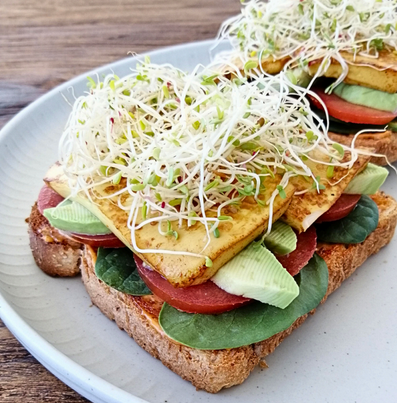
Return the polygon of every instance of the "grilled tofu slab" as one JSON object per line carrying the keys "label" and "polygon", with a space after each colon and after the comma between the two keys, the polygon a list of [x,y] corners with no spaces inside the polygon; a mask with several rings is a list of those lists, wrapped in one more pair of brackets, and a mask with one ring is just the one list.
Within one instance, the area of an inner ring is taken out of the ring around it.
{"label": "grilled tofu slab", "polygon": [[[348,74],[344,80],[347,84],[358,85],[390,93],[397,93],[397,54],[387,51],[381,51],[378,58],[371,58],[361,55],[355,55],[349,52],[341,52],[341,55],[348,64],[349,68]],[[285,57],[276,61],[271,58],[262,60],[262,70],[269,74],[278,74],[290,59],[289,57]],[[337,60],[332,59],[330,65],[323,76],[338,79],[342,73],[342,67]],[[310,75],[314,76],[321,64],[321,60],[310,62],[309,71]],[[234,62],[243,71],[243,65],[240,59]],[[224,73],[227,74],[227,68]]]}
{"label": "grilled tofu slab", "polygon": [[[390,93],[397,93],[397,55],[393,52],[381,51],[378,58],[371,58],[360,55],[355,55],[348,52],[341,52],[342,56],[349,66],[349,71],[344,81],[348,84],[359,85],[370,88]],[[327,77],[338,79],[342,73],[342,66],[333,58],[331,63],[325,75]],[[321,61],[319,61],[310,65],[309,69],[311,76],[316,73],[320,65]]]}
{"label": "grilled tofu slab", "polygon": [[[220,237],[216,238],[211,234],[211,242],[206,246],[208,240],[205,226],[198,222],[189,228],[185,221],[180,227],[176,221],[172,223],[172,229],[178,231],[178,239],[160,234],[157,223],[147,224],[135,232],[136,245],[141,249],[180,251],[182,254],[152,253],[141,253],[134,249],[129,224],[129,211],[119,208],[118,201],[125,205],[131,204],[131,199],[127,193],[119,199],[118,197],[109,197],[124,187],[123,185],[111,186],[104,188],[97,187],[87,194],[81,191],[72,195],[72,184],[64,174],[63,169],[60,165],[54,165],[47,174],[45,180],[49,186],[65,198],[69,197],[84,206],[95,215],[128,247],[176,287],[183,287],[203,283],[209,279],[227,262],[265,231],[268,227],[270,213],[274,222],[280,218],[300,232],[305,231],[319,216],[327,211],[338,199],[353,177],[366,166],[370,157],[360,157],[349,171],[335,166],[333,179],[328,183],[326,172],[328,166],[307,160],[307,164],[311,169],[315,177],[319,178],[325,188],[319,194],[313,186],[314,182],[306,177],[293,177],[285,190],[285,198],[278,196],[274,200],[272,214],[267,206],[260,206],[252,197],[248,197],[238,206],[233,206],[223,209],[222,214],[231,216],[232,220],[219,222]],[[263,182],[265,189],[259,198],[267,201],[280,182],[281,176],[277,175],[274,179],[269,177]],[[212,267],[206,267],[205,258],[186,255],[183,251],[208,256],[212,261]],[[142,221],[142,214],[138,210],[136,226]],[[216,217],[216,212],[208,211],[206,215]],[[310,190],[303,194],[294,194],[307,189]]]}
{"label": "grilled tofu slab", "polygon": [[[173,222],[173,229],[178,231],[179,236],[177,240],[173,237],[161,235],[158,230],[158,226],[148,224],[135,232],[137,246],[141,249],[150,249],[178,251],[185,251],[204,254],[210,258],[213,263],[212,267],[206,267],[204,258],[193,257],[182,254],[175,255],[159,253],[137,253],[141,258],[176,287],[183,287],[203,283],[213,276],[217,271],[222,266],[267,229],[269,217],[269,207],[263,207],[259,205],[251,198],[246,198],[238,208],[223,209],[222,214],[232,216],[232,220],[221,222],[219,226],[220,238],[215,238],[211,234],[211,244],[203,251],[207,241],[205,226],[198,222],[189,228],[184,224],[180,228]],[[92,201],[82,192],[70,197],[84,206],[100,219],[126,246],[133,250],[131,239],[131,231],[128,225],[128,212],[118,208],[117,199],[101,198],[101,196],[111,194],[118,189],[109,187],[105,190],[97,189],[89,195]],[[60,165],[54,165],[47,174],[45,180],[49,186],[65,198],[71,196],[71,189]],[[285,189],[286,198],[276,197],[274,202],[272,221],[278,220],[286,210],[294,193],[294,186],[290,184]],[[268,199],[280,181],[280,176],[274,179],[270,179],[265,183],[266,189],[261,198]],[[206,214],[211,216],[211,211]],[[127,199],[122,203],[128,203]],[[216,216],[215,211],[212,215]]]}
{"label": "grilled tofu slab", "polygon": [[[296,190],[297,193],[309,190],[305,193],[301,194],[295,194],[287,210],[284,214],[281,219],[299,232],[304,232],[323,214],[330,209],[332,205],[336,202],[352,179],[356,175],[364,169],[368,162],[370,157],[360,156],[356,161],[350,170],[338,167],[334,167],[333,178],[327,178],[327,165],[316,163],[309,160],[305,162],[309,166],[315,177],[319,179],[321,184],[324,188],[318,193],[314,182],[306,177],[298,176],[290,179]],[[348,158],[347,154],[344,159]]]}

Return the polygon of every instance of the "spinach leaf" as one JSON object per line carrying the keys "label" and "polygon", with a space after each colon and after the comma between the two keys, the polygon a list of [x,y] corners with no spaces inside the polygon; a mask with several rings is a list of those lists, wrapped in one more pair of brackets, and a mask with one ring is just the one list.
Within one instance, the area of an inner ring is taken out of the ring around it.
{"label": "spinach leaf", "polygon": [[128,248],[98,248],[97,259],[95,266],[95,272],[98,278],[111,287],[121,292],[136,296],[149,295],[151,292],[141,278],[137,270],[133,254]]}
{"label": "spinach leaf", "polygon": [[339,220],[330,222],[325,222],[317,226],[317,236],[319,240],[332,243],[355,244],[363,242],[371,232],[375,230],[378,224],[379,217],[379,213],[377,205],[370,197],[363,195],[354,209],[349,215]]}
{"label": "spinach leaf", "polygon": [[328,270],[325,261],[319,256],[315,254],[309,262],[296,278],[300,288],[300,294],[287,308],[283,309],[257,302],[239,308],[232,311],[217,315],[191,314],[182,312],[165,303],[160,313],[159,322],[162,328],[167,335],[178,342],[193,348],[208,350],[234,348],[262,341],[290,327],[296,319],[317,307],[324,296],[328,286]]}

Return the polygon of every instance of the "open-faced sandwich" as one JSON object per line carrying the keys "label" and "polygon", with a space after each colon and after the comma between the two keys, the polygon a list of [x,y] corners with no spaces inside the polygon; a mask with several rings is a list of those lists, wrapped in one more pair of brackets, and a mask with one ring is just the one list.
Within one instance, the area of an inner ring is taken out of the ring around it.
{"label": "open-faced sandwich", "polygon": [[312,112],[306,90],[296,85],[290,93],[291,85],[283,73],[277,76],[263,76],[251,82],[237,71],[234,81],[199,68],[189,75],[169,65],[157,66],[146,61],[125,79],[110,75],[101,82],[93,82],[90,92],[76,100],[59,146],[59,162],[51,168],[44,179],[45,183],[29,219],[31,247],[38,266],[51,275],[75,275],[81,270],[83,281],[94,304],[147,351],[196,387],[213,393],[243,382],[254,368],[358,267],[392,239],[397,220],[397,203],[379,190],[388,173],[386,169],[369,163],[368,151],[336,143],[329,138],[323,120]]}
{"label": "open-faced sandwich", "polygon": [[[291,80],[305,86],[310,85],[321,98],[321,103],[313,99],[313,108],[324,118],[324,106],[330,115],[330,138],[344,144],[351,144],[356,133],[367,130],[356,139],[356,145],[373,148],[378,154],[384,154],[391,161],[397,160],[397,106],[397,5],[395,0],[334,0],[271,0],[267,2],[252,0],[244,3],[241,14],[225,21],[218,36],[230,40],[233,49],[219,58],[230,61],[250,75],[276,74],[283,70],[289,70]],[[386,166],[387,159],[377,156],[371,161]]]}

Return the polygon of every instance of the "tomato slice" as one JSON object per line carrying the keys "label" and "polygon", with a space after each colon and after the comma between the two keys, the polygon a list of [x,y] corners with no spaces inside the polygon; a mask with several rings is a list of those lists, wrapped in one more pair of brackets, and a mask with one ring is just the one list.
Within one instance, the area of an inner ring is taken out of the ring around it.
{"label": "tomato slice", "polygon": [[182,311],[190,313],[209,314],[218,314],[235,309],[250,302],[250,299],[240,296],[230,294],[216,286],[211,280],[199,285],[182,288],[175,288],[164,278],[157,272],[146,267],[141,259],[135,255],[134,257],[140,275],[151,291],[157,296],[172,306]]}
{"label": "tomato slice", "polygon": [[302,268],[306,266],[306,265],[313,256],[315,252],[317,244],[317,236],[315,227],[311,226],[308,230],[297,235],[297,245],[296,249],[292,252],[284,256],[276,255],[277,260],[281,263],[284,268],[293,276],[299,273]]}
{"label": "tomato slice", "polygon": [[[382,125],[386,124],[393,120],[397,115],[397,113],[388,112],[350,103],[346,101],[334,94],[326,94],[322,89],[316,88],[311,89],[317,94],[324,103],[330,115],[345,122],[361,124]],[[322,110],[324,109],[320,102],[315,97],[310,97],[313,104],[318,108]]]}
{"label": "tomato slice", "polygon": [[328,211],[321,216],[319,218],[316,222],[319,223],[324,222],[335,221],[345,217],[354,209],[361,197],[361,195],[351,194],[342,194],[336,202],[331,207]]}
{"label": "tomato slice", "polygon": [[65,199],[47,185],[44,185],[41,189],[39,194],[37,203],[39,212],[42,214],[45,209],[55,207]]}
{"label": "tomato slice", "polygon": [[77,242],[88,245],[95,248],[101,247],[104,248],[120,248],[125,247],[125,244],[120,240],[113,234],[99,235],[88,235],[68,232],[64,231],[59,231],[64,235],[69,238]]}

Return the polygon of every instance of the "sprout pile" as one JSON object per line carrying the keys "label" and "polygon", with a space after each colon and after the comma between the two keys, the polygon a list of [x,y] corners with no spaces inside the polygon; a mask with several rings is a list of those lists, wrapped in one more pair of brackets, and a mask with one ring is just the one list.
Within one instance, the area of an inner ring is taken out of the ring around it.
{"label": "sprout pile", "polygon": [[397,48],[396,0],[271,0],[267,2],[255,0],[251,0],[243,3],[242,13],[227,20],[223,23],[218,36],[219,39],[229,38],[233,46],[232,54],[237,55],[244,61],[254,58],[261,60],[291,58],[286,67],[293,65],[299,65],[304,68],[314,61],[323,60],[319,73],[320,75],[326,71],[332,57],[343,66],[343,74],[337,81],[336,85],[343,81],[348,71],[348,67],[340,52],[347,52],[364,55],[371,58],[377,58],[380,51],[387,49],[394,52]]}
{"label": "sprout pile", "polygon": [[[224,212],[226,207],[239,204],[249,196],[261,206],[270,206],[269,232],[271,228],[273,202],[277,196],[285,197],[285,188],[293,176],[305,175],[317,190],[324,188],[305,163],[308,159],[314,161],[319,152],[325,157],[317,161],[328,166],[327,177],[320,180],[332,181],[334,166],[350,168],[357,158],[357,150],[332,142],[328,137],[326,124],[311,111],[309,102],[305,97],[308,91],[292,84],[283,73],[276,77],[263,76],[250,83],[238,70],[231,81],[210,69],[198,65],[192,73],[186,73],[170,65],[156,65],[147,60],[137,66],[130,75],[120,78],[113,74],[106,76],[101,83],[98,77],[90,79],[91,87],[87,93],[76,99],[59,146],[60,161],[73,186],[73,193],[82,191],[87,194],[99,187],[110,190],[105,197],[115,200],[129,215],[128,225],[131,230],[132,245],[136,251],[144,253],[166,253],[181,254],[181,251],[140,249],[136,243],[135,232],[147,224],[158,225],[159,233],[178,239],[177,227],[199,225],[205,225],[208,245],[212,238],[221,236],[218,226],[221,221],[233,219]],[[277,186],[267,201],[260,197],[267,178],[277,179]],[[204,258],[205,254],[183,253]],[[348,157],[343,158],[345,150],[349,150]]]}

